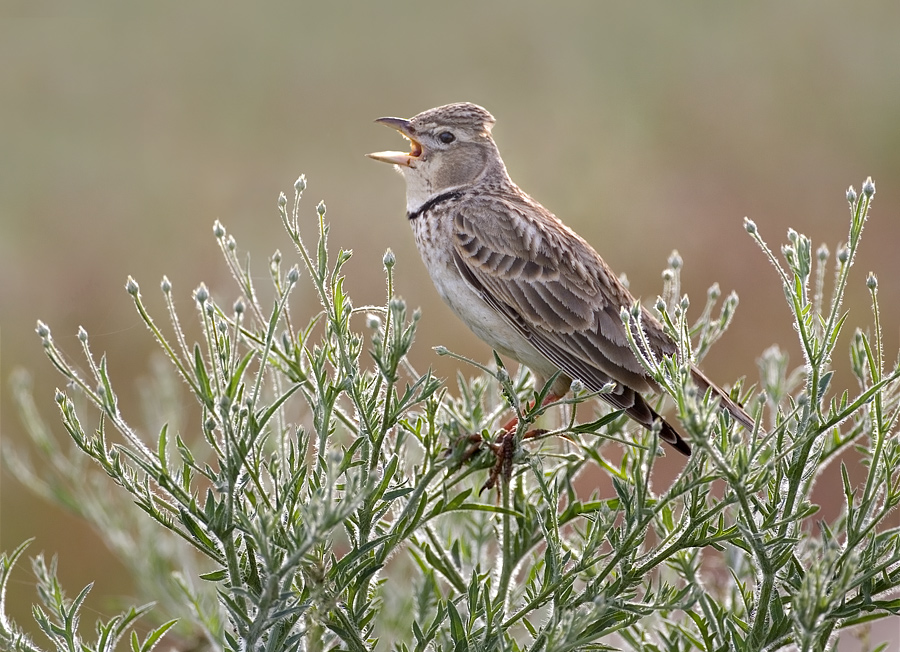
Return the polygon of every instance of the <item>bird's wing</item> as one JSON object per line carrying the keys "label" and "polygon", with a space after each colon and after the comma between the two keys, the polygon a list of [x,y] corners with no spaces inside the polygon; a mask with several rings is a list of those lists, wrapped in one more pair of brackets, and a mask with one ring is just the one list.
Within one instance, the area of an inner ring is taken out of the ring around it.
{"label": "bird's wing", "polygon": [[[620,308],[633,305],[633,297],[594,250],[582,239],[535,202],[520,206],[503,198],[481,196],[477,202],[460,202],[453,217],[454,258],[459,271],[486,302],[499,312],[546,357],[570,377],[578,378],[590,389],[597,391],[610,380],[637,391],[652,389],[654,384],[629,348],[626,329],[620,317]],[[647,338],[655,354],[675,352],[674,344],[654,317],[645,311],[642,318]]]}

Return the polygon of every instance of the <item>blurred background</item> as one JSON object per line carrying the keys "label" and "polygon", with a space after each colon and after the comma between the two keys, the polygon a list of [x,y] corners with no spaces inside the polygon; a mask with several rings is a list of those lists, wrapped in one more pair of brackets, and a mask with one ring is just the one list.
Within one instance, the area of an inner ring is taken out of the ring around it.
{"label": "blurred background", "polygon": [[[106,351],[126,415],[135,408],[134,387],[149,368],[154,346],[123,288],[127,275],[135,276],[151,308],[163,318],[157,283],[167,274],[185,320],[193,314],[192,290],[203,280],[223,302],[237,297],[210,228],[217,217],[250,256],[261,287],[267,283],[267,256],[280,247],[292,265],[294,255],[276,213],[276,199],[302,172],[309,178],[303,206],[313,238],[316,202],[326,200],[334,245],[355,251],[345,272],[356,305],[383,301],[381,258],[388,246],[397,254],[397,290],[410,304],[424,309],[413,363],[451,378],[458,365],[432,353],[437,344],[487,362],[490,353],[442,306],[422,267],[405,218],[404,182],[389,167],[364,158],[366,152],[405,147],[399,136],[371,121],[386,114],[406,117],[439,104],[466,100],[482,104],[496,116],[495,137],[514,181],[584,236],[646,301],[656,299],[667,257],[676,248],[684,259],[683,286],[698,311],[712,282],[741,296],[734,324],[703,365],[721,383],[758,380],[756,358],[775,342],[798,364],[801,356],[777,277],[741,225],[748,215],[776,251],[790,226],[834,250],[848,232],[847,186],[873,175],[878,195],[850,281],[849,318],[836,358],[840,386],[851,386],[845,348],[855,327],[872,323],[864,280],[869,270],[879,275],[888,361],[897,359],[900,312],[900,214],[900,4],[890,1],[822,7],[809,3],[544,3],[531,1],[331,3],[76,3],[7,1],[0,5],[0,338],[3,439],[20,440],[23,432],[9,395],[8,376],[20,365],[32,371],[38,404],[55,425],[54,389],[59,383],[33,331],[38,318],[48,323],[59,346],[77,358],[79,324],[89,331],[94,352]],[[128,593],[129,585],[90,528],[30,495],[5,472],[0,485],[0,547],[9,551],[29,535],[38,537],[28,552],[58,552],[62,579],[71,592],[96,579],[93,599]],[[896,622],[879,624],[873,640],[896,634]],[[16,578],[31,582],[23,564]],[[839,502],[822,511],[833,519]],[[819,499],[831,502],[826,485]]]}

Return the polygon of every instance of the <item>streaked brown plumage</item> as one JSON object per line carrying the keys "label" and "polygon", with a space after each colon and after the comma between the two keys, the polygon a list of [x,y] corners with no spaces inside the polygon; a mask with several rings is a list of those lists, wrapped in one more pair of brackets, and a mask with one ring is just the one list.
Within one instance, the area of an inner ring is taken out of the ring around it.
{"label": "streaked brown plumage", "polygon": [[[490,132],[495,120],[484,108],[470,103],[457,103],[430,109],[410,119],[382,118],[376,121],[396,129],[412,143],[410,152],[377,152],[368,156],[397,166],[407,183],[407,212],[421,255],[438,291],[450,308],[488,345],[532,369],[538,390],[556,373],[562,371],[550,391],[557,396],[565,395],[574,377],[594,392],[613,380],[617,387],[601,397],[648,429],[659,421],[662,439],[689,456],[691,448],[674,429],[644,401],[641,393],[659,390],[630,350],[619,309],[634,305],[634,298],[590,245],[511,181]],[[648,342],[656,355],[675,353],[675,346],[657,319],[644,308],[641,318]],[[702,391],[712,387],[723,407],[748,429],[754,425],[747,413],[696,368],[693,379]]]}

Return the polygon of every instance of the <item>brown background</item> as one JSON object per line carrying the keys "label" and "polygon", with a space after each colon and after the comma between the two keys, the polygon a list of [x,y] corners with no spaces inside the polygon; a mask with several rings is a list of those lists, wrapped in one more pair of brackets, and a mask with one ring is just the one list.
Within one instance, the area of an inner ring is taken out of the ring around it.
{"label": "brown background", "polygon": [[[122,287],[128,273],[141,282],[152,308],[161,308],[155,290],[163,273],[170,277],[186,319],[191,310],[190,290],[204,280],[227,301],[235,296],[212,235],[211,224],[218,217],[252,257],[261,284],[266,279],[266,258],[274,249],[291,250],[273,207],[301,172],[310,178],[304,207],[312,228],[317,200],[326,199],[334,246],[354,249],[347,282],[357,305],[382,300],[381,257],[388,246],[398,255],[398,292],[424,311],[414,362],[449,377],[457,367],[429,349],[439,344],[486,361],[489,353],[437,302],[404,220],[403,182],[386,167],[363,158],[365,152],[403,147],[398,137],[371,121],[382,115],[407,116],[445,102],[469,100],[485,105],[499,119],[494,133],[514,180],[593,243],[615,270],[627,273],[634,293],[653,300],[668,253],[676,247],[685,260],[684,285],[697,310],[712,281],[742,297],[734,325],[703,366],[714,379],[757,378],[755,359],[776,342],[798,363],[800,354],[776,276],[741,226],[748,215],[777,250],[789,225],[834,249],[847,233],[846,187],[872,175],[879,190],[851,281],[850,318],[835,359],[841,384],[847,385],[846,344],[854,326],[871,323],[863,280],[870,269],[879,276],[888,361],[898,357],[900,204],[900,4],[886,1],[820,9],[812,3],[614,5],[594,2],[550,3],[506,1],[446,3],[128,3],[5,2],[0,9],[0,298],[2,322],[2,436],[18,440],[22,432],[8,397],[7,378],[17,365],[33,370],[39,402],[53,420],[55,377],[32,330],[38,317],[49,323],[60,346],[75,355],[77,325],[87,327],[96,352],[106,351],[127,414],[136,379],[146,372],[153,346]],[[31,551],[59,551],[63,580],[72,591],[95,579],[97,595],[129,590],[93,534],[62,512],[31,497],[6,474],[2,479],[0,546],[7,550],[36,534]]]}

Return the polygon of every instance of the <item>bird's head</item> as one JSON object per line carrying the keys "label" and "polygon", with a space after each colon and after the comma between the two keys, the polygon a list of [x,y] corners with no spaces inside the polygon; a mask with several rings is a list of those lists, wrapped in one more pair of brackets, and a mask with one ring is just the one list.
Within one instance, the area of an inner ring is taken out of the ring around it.
{"label": "bird's head", "polygon": [[482,107],[469,103],[456,103],[433,108],[408,119],[390,117],[380,118],[375,121],[395,129],[410,142],[410,152],[387,151],[368,154],[370,158],[395,165],[406,179],[408,201],[411,206],[419,205],[436,194],[472,184],[494,169],[504,170],[502,161],[490,133],[495,121],[492,115]]}

